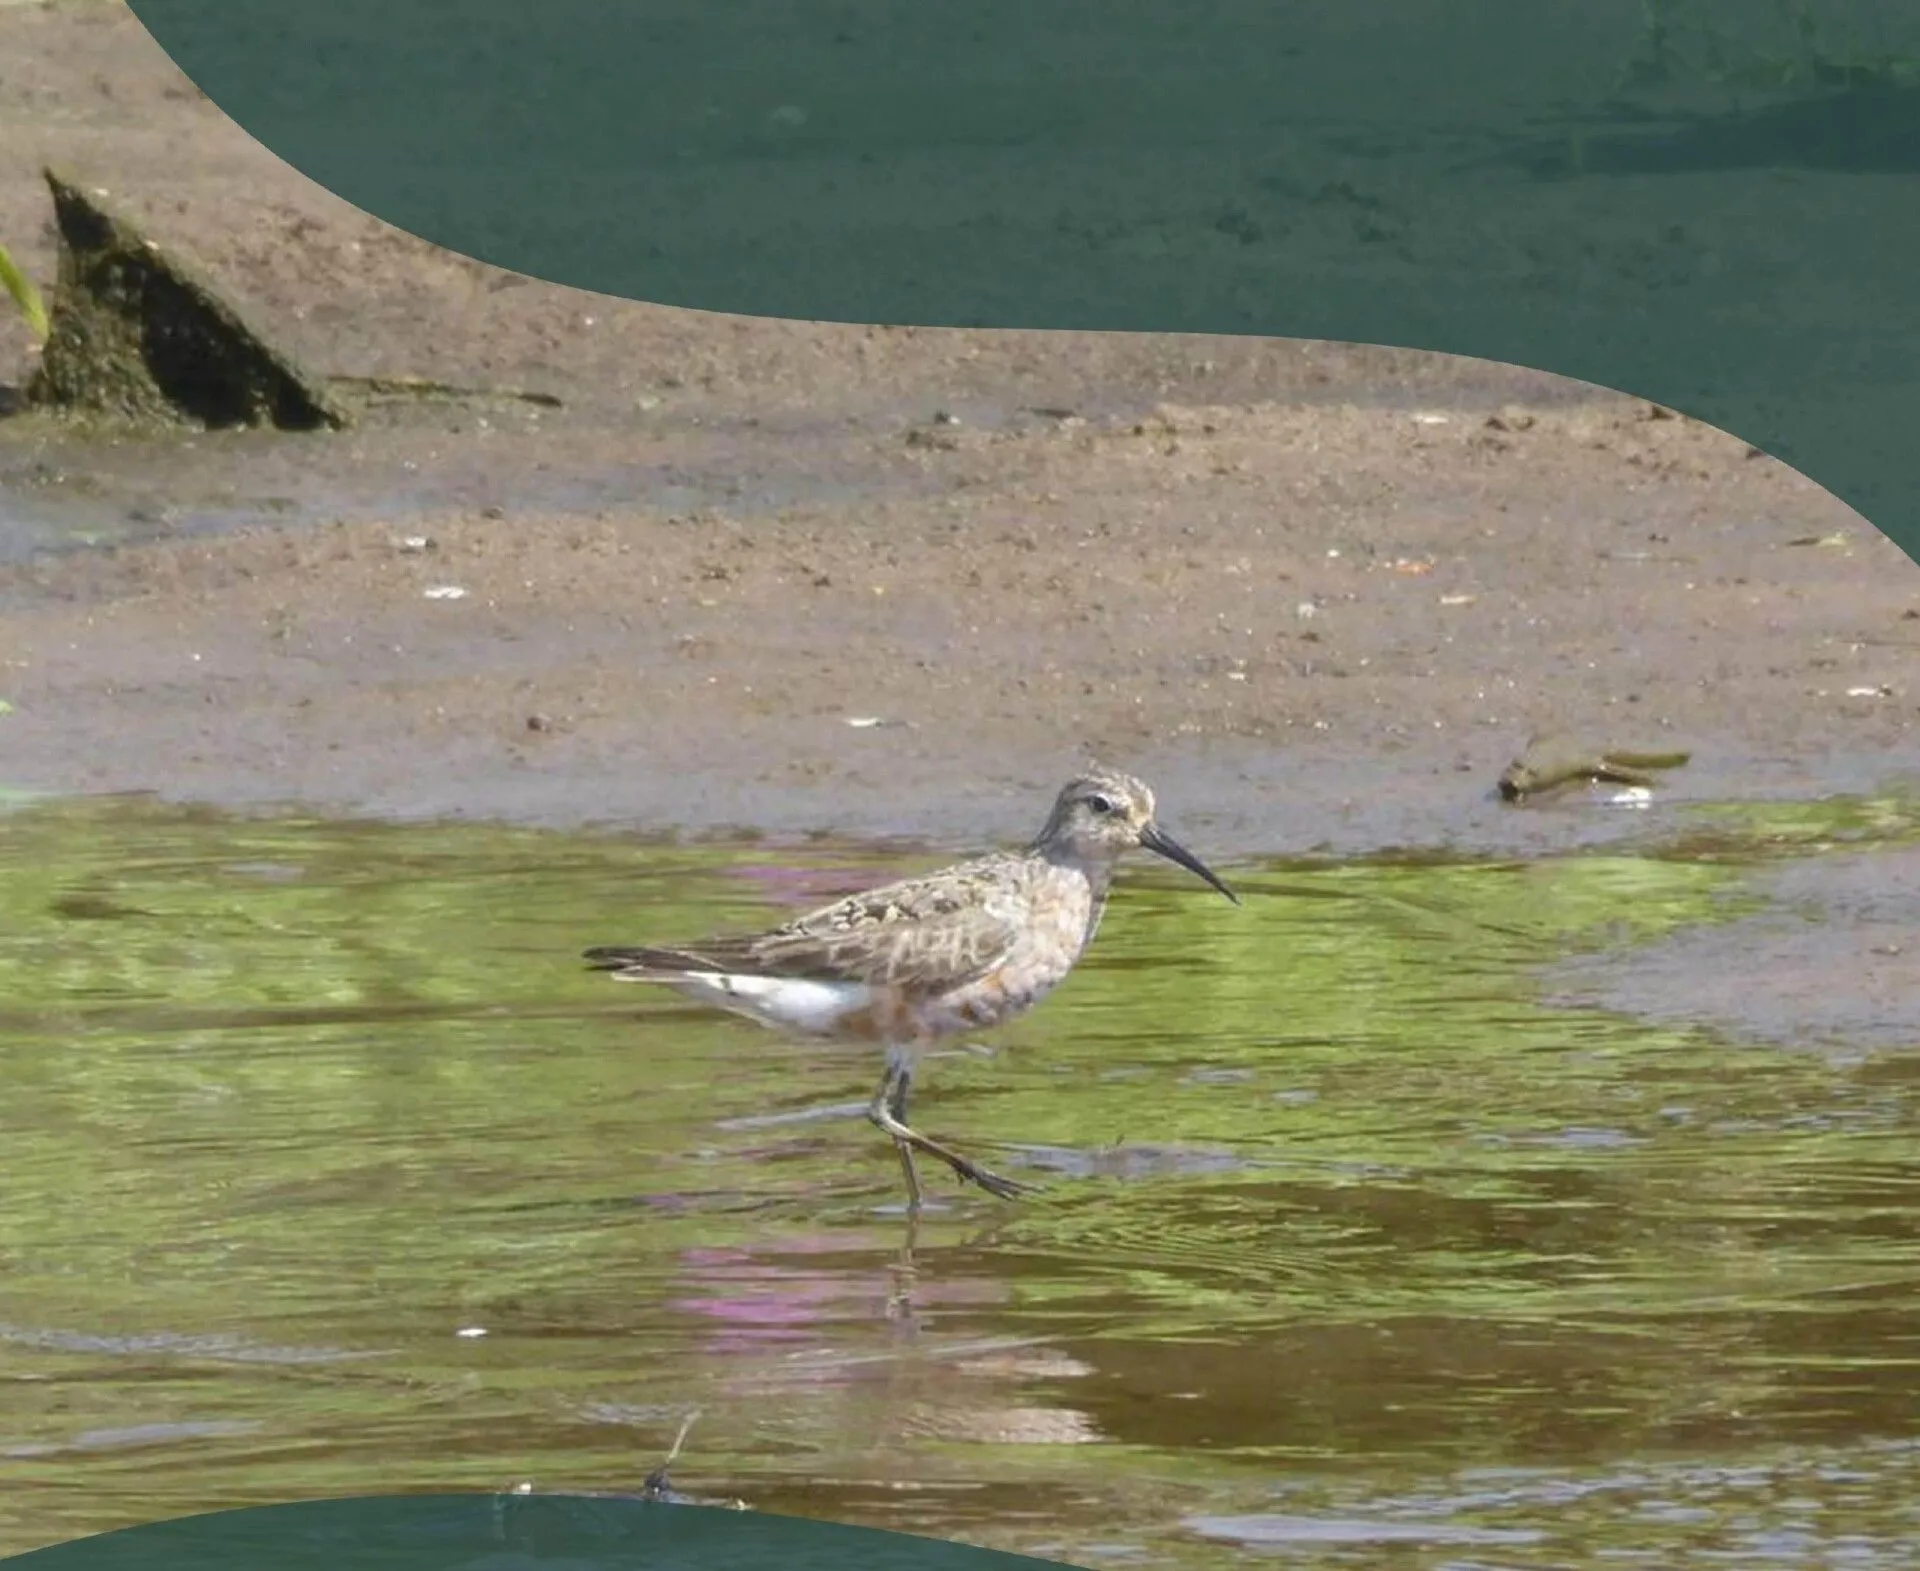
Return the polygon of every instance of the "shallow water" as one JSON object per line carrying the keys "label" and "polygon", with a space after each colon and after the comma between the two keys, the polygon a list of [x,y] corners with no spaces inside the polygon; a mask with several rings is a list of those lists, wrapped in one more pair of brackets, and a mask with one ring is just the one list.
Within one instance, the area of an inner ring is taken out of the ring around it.
{"label": "shallow water", "polygon": [[1241,909],[1164,869],[1130,869],[1092,955],[1061,993],[982,1052],[955,1051],[929,1066],[915,1119],[1046,1190],[1012,1207],[930,1178],[943,1204],[908,1235],[890,1151],[856,1114],[879,1070],[868,1054],[811,1048],[583,972],[579,948],[753,922],[921,860],[824,845],[665,846],[531,831],[226,818],[131,801],[15,806],[0,822],[0,1048],[6,1068],[0,1309],[0,1553],[170,1514],[298,1496],[454,1488],[635,1489],[697,1408],[674,1482],[699,1497],[978,1541],[1095,1566],[1256,1564],[1420,1566],[1920,1565],[1920,1319],[1913,1060],[1888,1040],[1774,1045],[1552,1001],[1554,967],[1752,918],[1781,868],[1900,852],[1920,838],[1913,804],[1886,799],[1699,813],[1647,850],[1492,863],[1437,859],[1234,867]]}

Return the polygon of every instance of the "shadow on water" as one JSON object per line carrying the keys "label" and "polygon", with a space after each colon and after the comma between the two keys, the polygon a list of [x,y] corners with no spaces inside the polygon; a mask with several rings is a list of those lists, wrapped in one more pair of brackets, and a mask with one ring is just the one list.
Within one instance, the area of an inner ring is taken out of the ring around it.
{"label": "shadow on water", "polygon": [[1705,813],[1663,848],[1520,863],[1421,861],[1237,869],[1241,910],[1151,869],[1132,869],[1086,965],[1042,1010],[978,1051],[934,1063],[917,1109],[925,1124],[1047,1188],[1017,1207],[944,1188],[908,1253],[892,1158],[857,1114],[877,1070],[866,1054],[806,1048],[585,974],[581,947],[748,923],[910,864],[872,851],[644,844],[512,829],[231,818],[127,802],[20,806],[0,819],[0,1046],[6,1066],[0,1451],[16,1484],[0,1504],[0,1552],[213,1506],[380,1490],[636,1490],[694,1407],[702,1413],[674,1482],[761,1508],[970,1539],[1086,1564],[1207,1565],[1284,1550],[1303,1565],[1919,1563],[1914,1083],[1897,1051],[1847,1057],[1745,1044],[1690,1022],[1553,1006],[1543,977],[1568,955],[1607,956],[1752,916],[1768,869],[1913,845],[1912,806],[1887,800]]}

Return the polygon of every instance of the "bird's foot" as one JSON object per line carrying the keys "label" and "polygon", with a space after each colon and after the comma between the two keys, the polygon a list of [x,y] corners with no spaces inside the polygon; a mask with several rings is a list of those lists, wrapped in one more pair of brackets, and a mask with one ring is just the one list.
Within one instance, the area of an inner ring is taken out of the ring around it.
{"label": "bird's foot", "polygon": [[1036,1187],[1000,1175],[906,1125],[891,1105],[893,1088],[890,1083],[883,1083],[882,1090],[868,1110],[868,1119],[893,1140],[900,1157],[909,1193],[909,1213],[920,1210],[922,1196],[912,1154],[916,1150],[943,1163],[963,1182],[971,1182],[998,1198],[1011,1200],[1036,1191]]}
{"label": "bird's foot", "polygon": [[1039,1186],[1008,1178],[956,1154],[948,1163],[955,1175],[964,1182],[971,1182],[998,1198],[1011,1201],[1038,1192]]}

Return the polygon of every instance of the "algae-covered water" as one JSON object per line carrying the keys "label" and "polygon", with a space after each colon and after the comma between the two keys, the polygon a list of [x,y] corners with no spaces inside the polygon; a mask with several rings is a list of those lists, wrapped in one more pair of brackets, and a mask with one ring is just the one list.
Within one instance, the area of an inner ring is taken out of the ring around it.
{"label": "algae-covered water", "polygon": [[1408,859],[1232,868],[1241,909],[1161,867],[1130,868],[1090,958],[1053,1000],[1013,1028],[928,1066],[915,1121],[1045,1191],[1011,1206],[929,1176],[943,1205],[909,1231],[890,1149],[857,1115],[879,1072],[867,1053],[805,1046],[584,972],[580,948],[750,924],[928,859],[831,845],[677,846],[491,827],[240,818],[118,800],[15,806],[0,816],[0,1466],[0,1552],[218,1505],[397,1490],[636,1489],[696,1409],[674,1482],[701,1497],[988,1543],[1094,1566],[1258,1564],[1420,1566],[1920,1566],[1920,1260],[1912,1055],[1733,1040],[1703,1025],[1555,1005],[1545,974],[1571,954],[1600,955],[1755,911],[1766,866],[1912,846],[1920,811],[1894,799],[1704,813],[1652,849],[1497,864]]}

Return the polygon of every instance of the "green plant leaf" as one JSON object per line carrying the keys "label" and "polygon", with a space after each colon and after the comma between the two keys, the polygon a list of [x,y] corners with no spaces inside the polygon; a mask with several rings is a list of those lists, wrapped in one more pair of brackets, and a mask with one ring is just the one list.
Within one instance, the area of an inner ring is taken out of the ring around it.
{"label": "green plant leaf", "polygon": [[42,297],[32,282],[18,266],[4,245],[0,245],[0,280],[28,323],[37,340],[44,342],[49,335],[49,316]]}

